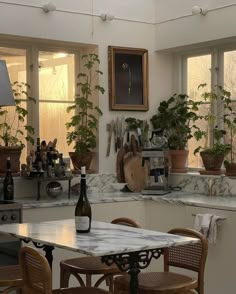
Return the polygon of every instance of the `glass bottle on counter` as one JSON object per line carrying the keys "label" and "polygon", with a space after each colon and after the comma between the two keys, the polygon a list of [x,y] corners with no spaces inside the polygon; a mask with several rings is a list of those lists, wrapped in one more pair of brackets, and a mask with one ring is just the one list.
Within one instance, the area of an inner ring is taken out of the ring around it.
{"label": "glass bottle on counter", "polygon": [[79,233],[86,233],[90,232],[91,226],[91,221],[92,215],[91,206],[87,197],[86,186],[86,169],[84,165],[82,168],[81,166],[81,174],[80,189],[80,193],[78,201],[75,210],[75,223],[76,231]]}
{"label": "glass bottle on counter", "polygon": [[4,200],[13,200],[14,198],[14,183],[13,178],[11,172],[11,166],[10,157],[7,158],[6,167],[7,169],[5,177],[3,182]]}
{"label": "glass bottle on counter", "polygon": [[41,156],[40,138],[37,138],[37,148],[35,154],[34,168],[38,171],[41,172],[43,172],[42,168],[43,166],[43,164]]}

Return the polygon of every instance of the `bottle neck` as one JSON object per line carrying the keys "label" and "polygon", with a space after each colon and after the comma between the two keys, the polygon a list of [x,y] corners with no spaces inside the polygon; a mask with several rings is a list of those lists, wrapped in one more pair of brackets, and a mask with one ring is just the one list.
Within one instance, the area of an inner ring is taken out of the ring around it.
{"label": "bottle neck", "polygon": [[11,171],[11,164],[9,160],[7,160],[7,164],[6,165],[8,173],[9,172]]}
{"label": "bottle neck", "polygon": [[86,175],[84,174],[81,175],[80,188],[80,195],[81,197],[86,196]]}

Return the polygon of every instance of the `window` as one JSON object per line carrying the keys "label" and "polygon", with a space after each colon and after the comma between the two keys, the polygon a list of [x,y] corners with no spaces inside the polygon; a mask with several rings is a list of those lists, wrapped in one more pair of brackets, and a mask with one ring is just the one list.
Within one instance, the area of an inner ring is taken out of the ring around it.
{"label": "window", "polygon": [[[18,81],[26,83],[26,57],[27,51],[24,49],[13,48],[5,47],[0,47],[0,58],[1,60],[5,60],[7,65],[10,79],[11,83]],[[16,129],[16,124],[14,120],[14,114],[15,116],[14,107],[7,107],[7,110],[9,114],[8,116],[10,119],[8,123],[11,124],[13,121],[12,129]],[[26,101],[22,99],[21,105],[26,109]],[[24,149],[21,156],[22,158],[26,158],[26,150]],[[26,143],[24,139],[24,135],[21,136],[21,139],[26,146]],[[24,129],[20,128],[23,133],[24,133]]]}
{"label": "window", "polygon": [[[236,48],[235,50],[226,52],[224,52],[223,57],[223,65],[224,63],[223,69],[224,85],[225,89],[226,89],[231,92],[231,96],[232,100],[234,100],[233,104],[233,108],[236,113]],[[232,144],[233,148],[233,153],[236,154],[236,140],[235,136],[234,136]],[[230,140],[226,136],[226,143],[230,143],[231,144]]]}
{"label": "window", "polygon": [[70,103],[74,100],[74,92],[75,94],[74,86],[75,82],[74,67],[74,54],[48,52],[40,51],[39,54],[39,123],[39,133],[40,137],[47,141],[45,142],[53,141],[54,138],[57,138],[57,148],[61,153],[66,154],[68,153],[68,147],[65,141],[66,133],[65,123],[68,122],[71,115],[66,112],[66,109]]}
{"label": "window", "polygon": [[[216,85],[223,85],[225,89],[231,92],[231,96],[232,100],[235,100],[235,112],[236,110],[236,44],[231,44],[228,50],[227,46],[216,48],[215,46],[211,49],[202,50],[201,54],[190,52],[183,56],[178,56],[182,60],[181,64],[182,68],[182,88],[179,92],[184,92],[188,94],[192,100],[196,100],[201,99],[201,93],[198,89],[198,85],[202,83],[206,83],[208,87],[204,90],[209,90]],[[203,166],[199,155],[195,156],[193,154],[195,148],[200,145],[203,147],[210,144],[211,139],[209,136],[207,139],[197,143],[195,139],[190,140],[188,145],[189,151],[189,168],[198,168]],[[208,111],[211,112],[218,113],[218,125],[220,125],[220,121],[219,117],[222,117],[222,113],[224,110],[220,108],[222,107],[219,102],[214,104],[213,109],[209,109],[210,104],[206,104],[201,108],[200,113],[204,114]],[[202,122],[198,125],[207,131],[207,124]],[[236,144],[234,144],[234,148],[236,149]],[[228,139],[225,138],[226,144]]]}
{"label": "window", "polygon": [[[78,44],[69,44],[50,41],[39,43],[30,38],[23,41],[12,39],[7,39],[1,36],[0,39],[0,59],[5,60],[7,65],[11,82],[17,81],[22,82],[27,82],[30,86],[30,95],[36,99],[36,103],[32,106],[27,106],[26,101],[22,101],[25,105],[29,112],[28,118],[28,124],[32,125],[35,129],[35,138],[39,137],[47,142],[52,141],[57,137],[57,149],[67,157],[69,151],[72,151],[73,146],[68,146],[66,142],[66,130],[65,123],[68,121],[71,114],[67,114],[66,108],[73,102],[75,94],[76,76],[79,70],[79,66],[78,62],[81,49],[84,53],[90,52],[91,48],[83,49],[80,48]],[[27,155],[33,147],[25,142],[27,147],[23,150],[21,157],[21,162],[25,164]]]}
{"label": "window", "polygon": [[[200,84],[207,83],[208,91],[211,86],[211,55],[205,55],[190,57],[187,58],[187,93],[190,98],[195,101],[201,101],[201,91],[197,89]],[[188,143],[189,153],[189,161],[188,163],[189,167],[201,167],[202,163],[199,153],[195,155],[193,153],[196,148],[200,145],[204,146],[208,143],[204,138],[200,141],[196,141],[193,137]],[[209,110],[209,104],[207,103],[201,107],[200,111],[204,116]],[[203,121],[199,121],[197,126],[202,129],[207,130],[207,123]]]}

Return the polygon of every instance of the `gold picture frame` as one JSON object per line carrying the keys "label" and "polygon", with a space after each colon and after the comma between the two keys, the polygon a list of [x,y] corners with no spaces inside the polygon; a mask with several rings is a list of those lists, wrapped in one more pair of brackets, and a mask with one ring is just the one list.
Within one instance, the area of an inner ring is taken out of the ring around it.
{"label": "gold picture frame", "polygon": [[148,94],[148,50],[142,49],[109,46],[108,49],[109,78],[109,104],[110,110],[125,110],[146,111],[149,109]]}

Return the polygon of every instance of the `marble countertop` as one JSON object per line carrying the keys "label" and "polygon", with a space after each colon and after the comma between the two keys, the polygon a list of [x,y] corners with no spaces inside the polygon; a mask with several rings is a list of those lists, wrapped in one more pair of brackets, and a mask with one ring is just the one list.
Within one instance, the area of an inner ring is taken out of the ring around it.
{"label": "marble countertop", "polygon": [[[225,210],[232,211],[236,211],[236,196],[208,196],[200,194],[196,194],[188,192],[179,192],[173,191],[170,193],[162,196],[144,195],[137,193],[94,193],[88,194],[89,201],[93,204],[100,203],[122,202],[137,201],[143,201],[150,200],[158,202],[191,206],[202,207]],[[64,196],[55,199],[51,198],[46,198],[39,201],[34,200],[29,198],[25,199],[16,199],[16,201],[22,204],[23,209],[34,208],[54,207],[59,206],[71,206],[77,203],[78,196],[72,196],[69,200],[65,194]]]}
{"label": "marble countertop", "polygon": [[93,256],[100,256],[140,251],[163,248],[177,245],[181,245],[198,242],[198,239],[182,236],[142,229],[129,227],[121,225],[116,225],[108,223],[93,221],[91,225],[91,229],[90,233],[84,234],[80,234],[76,233],[74,219],[69,219],[65,220],[62,220],[34,223],[12,224],[0,225],[0,232],[20,238],[23,238],[48,245],[66,249]]}

